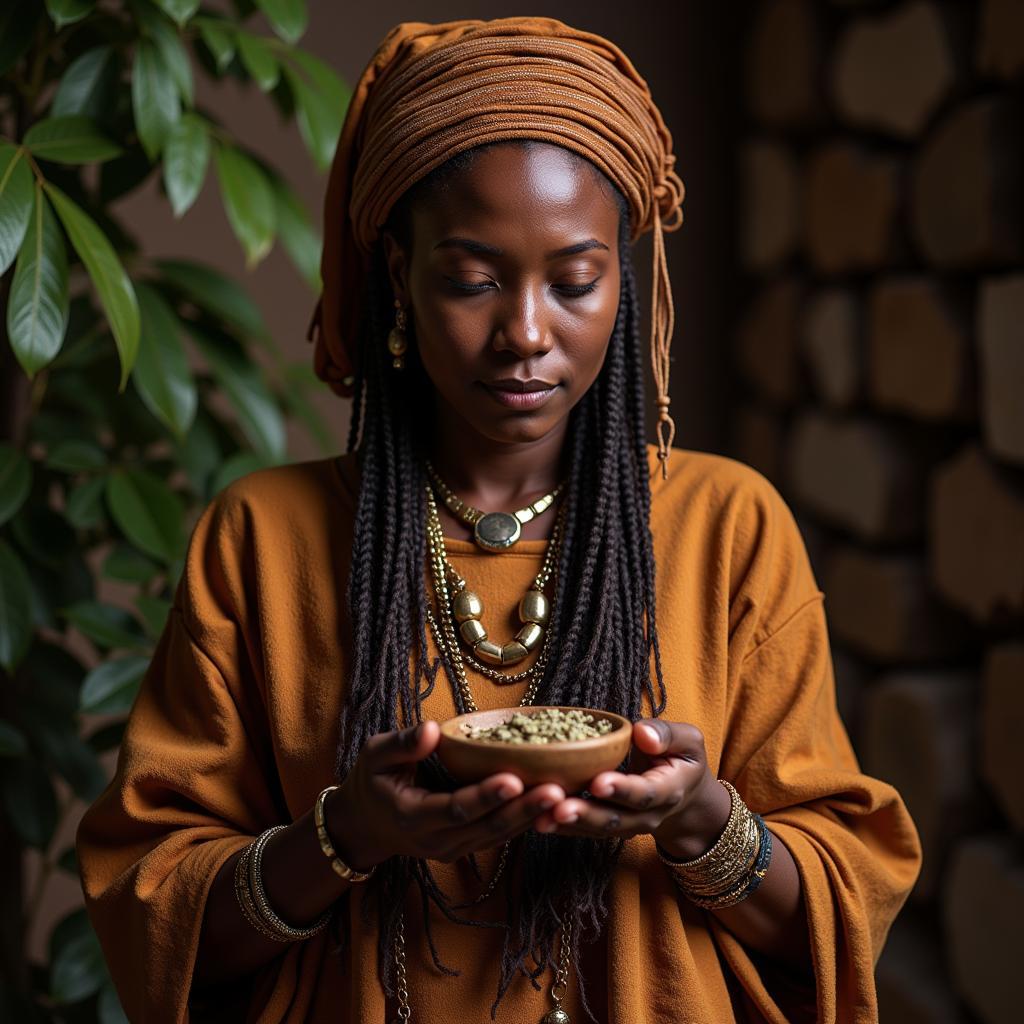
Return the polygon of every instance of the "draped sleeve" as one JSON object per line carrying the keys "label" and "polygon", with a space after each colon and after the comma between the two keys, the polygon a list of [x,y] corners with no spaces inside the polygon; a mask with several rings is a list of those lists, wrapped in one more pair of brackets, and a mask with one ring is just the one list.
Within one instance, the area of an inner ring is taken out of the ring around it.
{"label": "draped sleeve", "polygon": [[246,509],[228,494],[207,509],[195,527],[173,605],[130,714],[113,781],[85,814],[77,832],[77,849],[86,905],[124,1008],[131,1021],[188,1021],[190,988],[208,890],[221,865],[260,830],[283,816],[273,780],[258,665],[252,657],[252,624],[247,620]]}
{"label": "draped sleeve", "polygon": [[740,586],[731,608],[729,687],[719,775],[733,782],[752,810],[762,814],[775,836],[787,846],[797,865],[805,898],[816,992],[810,993],[746,949],[713,914],[709,916],[716,943],[758,1014],[777,1024],[800,1021],[865,1022],[878,1020],[873,970],[891,924],[914,884],[922,857],[916,831],[899,794],[889,785],[862,773],[837,710],[824,595],[817,585],[798,526],[788,506],[770,483],[757,474],[756,498],[738,524]]}

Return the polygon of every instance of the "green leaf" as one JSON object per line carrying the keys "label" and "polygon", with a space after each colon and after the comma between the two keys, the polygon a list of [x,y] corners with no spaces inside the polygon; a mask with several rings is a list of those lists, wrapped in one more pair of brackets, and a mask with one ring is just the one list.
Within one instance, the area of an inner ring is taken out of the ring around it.
{"label": "green leaf", "polygon": [[172,603],[164,599],[140,593],[136,599],[136,606],[146,626],[146,630],[150,637],[158,638],[164,629]]}
{"label": "green leaf", "polygon": [[137,620],[123,608],[95,601],[83,601],[63,610],[67,620],[99,647],[106,650],[127,648],[138,649],[145,646],[145,638]]}
{"label": "green leaf", "polygon": [[305,281],[318,293],[321,287],[320,272],[321,240],[307,212],[295,193],[280,178],[273,178],[272,182],[275,204],[277,232],[291,260]]}
{"label": "green leaf", "polygon": [[169,260],[157,261],[157,267],[165,283],[205,312],[229,327],[239,330],[247,337],[269,341],[269,332],[261,313],[248,294],[239,284],[212,267],[200,263]]}
{"label": "green leaf", "polygon": [[294,49],[289,52],[289,57],[301,68],[331,109],[335,111],[339,131],[351,98],[351,89],[329,65],[305,50]]}
{"label": "green leaf", "polygon": [[107,464],[107,458],[102,448],[93,442],[76,439],[69,439],[60,443],[47,455],[46,464],[51,468],[71,473],[103,469]]}
{"label": "green leaf", "polygon": [[274,88],[280,77],[280,69],[277,59],[265,40],[259,37],[240,30],[237,34],[238,51],[244,67],[262,91],[268,92]]}
{"label": "green leaf", "polygon": [[24,656],[30,645],[32,634],[29,581],[25,567],[15,551],[5,542],[0,539],[0,664],[10,673]]}
{"label": "green leaf", "polygon": [[102,45],[87,51],[73,61],[61,77],[51,108],[51,117],[63,117],[81,115],[96,119],[103,113],[102,105],[107,96],[111,78],[113,48],[109,45]]}
{"label": "green leaf", "polygon": [[231,31],[231,23],[217,18],[203,16],[195,19],[194,23],[198,28],[203,41],[213,58],[218,70],[222,72],[231,62],[235,53],[235,45]]}
{"label": "green leaf", "polygon": [[176,446],[176,455],[189,480],[190,484],[197,495],[204,499],[208,499],[212,496],[209,486],[210,480],[222,460],[221,446],[208,411],[200,408],[193,424],[185,439]]}
{"label": "green leaf", "polygon": [[184,539],[182,534],[184,513],[180,500],[162,480],[145,470],[126,469],[116,471],[107,478],[107,502],[114,520],[125,535],[136,547],[166,563],[170,562],[180,553]]}
{"label": "green leaf", "polygon": [[181,100],[190,108],[194,102],[194,85],[190,58],[178,31],[169,24],[165,19],[150,8],[140,7],[141,20],[145,30],[155,43],[170,75],[174,81]]}
{"label": "green leaf", "polygon": [[215,475],[210,488],[214,494],[218,493],[235,481],[243,476],[268,466],[267,460],[257,453],[244,451],[235,453],[222,464]]}
{"label": "green leaf", "polygon": [[94,730],[87,738],[87,743],[98,755],[117,748],[122,742],[126,724],[125,720],[121,719],[110,722]]}
{"label": "green leaf", "polygon": [[128,1018],[120,1003],[117,993],[112,981],[108,979],[101,988],[97,1006],[98,1024],[129,1024]]}
{"label": "green leaf", "polygon": [[276,33],[286,42],[294,44],[303,36],[308,23],[308,14],[305,0],[256,0],[257,5],[266,15]]}
{"label": "green leaf", "polygon": [[266,176],[255,162],[235,148],[221,145],[215,149],[215,161],[222,196],[228,220],[246,255],[247,266],[252,267],[266,256],[273,243],[275,227],[275,211],[273,194]]}
{"label": "green leaf", "polygon": [[306,82],[292,68],[285,68],[285,73],[292,91],[296,107],[296,117],[300,133],[317,166],[322,170],[329,169],[340,132],[344,111],[333,108],[325,97]]}
{"label": "green leaf", "polygon": [[60,775],[70,786],[76,795],[89,804],[106,788],[107,776],[94,751],[78,734],[73,722],[58,724],[43,719],[40,723],[43,727],[35,731],[37,740],[46,757]]}
{"label": "green leaf", "polygon": [[10,723],[0,720],[0,757],[22,757],[28,752],[28,745],[24,736]]}
{"label": "green leaf", "polygon": [[139,42],[136,50],[131,83],[132,103],[136,127],[142,146],[150,160],[155,160],[162,148],[170,130],[180,117],[180,100],[177,86],[157,46],[151,40],[143,38]]}
{"label": "green leaf", "polygon": [[43,851],[49,845],[57,824],[58,813],[56,795],[48,772],[40,760],[33,758],[21,758],[5,762],[0,773],[0,785],[3,791],[3,800],[8,817],[16,833],[28,845]]}
{"label": "green leaf", "polygon": [[7,143],[0,143],[0,275],[6,272],[18,253],[26,234],[31,217],[33,205],[33,177],[22,150]]}
{"label": "green leaf", "polygon": [[140,284],[137,289],[144,342],[132,372],[132,379],[143,401],[153,414],[179,438],[184,436],[193,421],[197,406],[197,392],[180,336],[180,324],[176,315],[161,295],[149,285]]}
{"label": "green leaf", "polygon": [[137,656],[105,661],[87,674],[82,686],[80,705],[82,711],[93,713],[122,713],[130,708],[149,663],[148,658]]}
{"label": "green leaf", "polygon": [[269,462],[277,463],[284,459],[286,447],[286,435],[282,414],[272,397],[259,367],[247,359],[243,353],[207,335],[193,330],[193,335],[214,376],[235,412],[242,431],[257,453]]}
{"label": "green leaf", "polygon": [[75,937],[60,950],[52,966],[51,983],[51,997],[59,1004],[79,1002],[96,993],[107,980],[108,975],[99,941],[92,929],[86,933]]}
{"label": "green leaf", "polygon": [[27,375],[33,376],[56,356],[63,342],[68,320],[68,264],[64,240],[52,211],[37,183],[29,226],[18,256],[8,301],[7,318],[8,337],[15,355]]}
{"label": "green leaf", "polygon": [[7,443],[0,443],[0,524],[8,521],[16,514],[30,493],[32,476],[31,461],[20,451]]}
{"label": "green leaf", "polygon": [[164,153],[163,168],[164,183],[175,216],[180,217],[193,205],[201,190],[207,170],[210,154],[210,142],[206,122],[199,116],[190,113],[184,115],[172,129],[167,139]]}
{"label": "green leaf", "polygon": [[86,529],[99,525],[103,520],[103,506],[102,499],[105,488],[105,479],[100,476],[85,481],[70,492],[65,508],[65,514],[69,522],[78,529]]}
{"label": "green leaf", "polygon": [[95,0],[46,0],[46,7],[51,18],[59,29],[82,19],[92,11],[95,5]]}
{"label": "green leaf", "polygon": [[152,580],[160,571],[160,567],[140,552],[127,545],[119,544],[112,549],[104,561],[100,572],[104,578],[129,583],[145,584]]}
{"label": "green leaf", "polygon": [[199,6],[199,0],[155,0],[159,7],[173,20],[180,26],[185,25],[193,16]]}
{"label": "green leaf", "polygon": [[80,115],[50,117],[37,122],[25,134],[23,144],[37,158],[66,164],[101,163],[121,155],[122,150],[102,134],[90,118]]}
{"label": "green leaf", "polygon": [[92,219],[56,187],[47,182],[46,189],[74,247],[90,276],[110,325],[120,357],[121,375],[119,390],[123,391],[138,351],[140,327],[138,305],[133,288],[111,244]]}

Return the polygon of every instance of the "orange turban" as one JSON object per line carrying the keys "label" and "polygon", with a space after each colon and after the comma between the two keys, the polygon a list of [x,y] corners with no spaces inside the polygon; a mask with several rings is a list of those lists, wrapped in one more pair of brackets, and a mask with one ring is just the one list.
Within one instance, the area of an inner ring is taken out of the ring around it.
{"label": "orange turban", "polygon": [[675,431],[668,409],[669,348],[675,318],[662,234],[681,226],[684,185],[673,169],[672,139],[645,83],[623,52],[610,41],[550,18],[514,17],[488,21],[460,20],[440,24],[400,23],[386,35],[355,87],[330,173],[326,195],[322,273],[323,293],[310,326],[316,374],[340,395],[352,394],[355,354],[370,253],[394,203],[415,182],[459,152],[490,142],[530,138],[560,145],[590,160],[623,192],[631,209],[632,242],[648,230],[653,230],[653,267],[651,356],[659,411],[658,439],[663,468]]}

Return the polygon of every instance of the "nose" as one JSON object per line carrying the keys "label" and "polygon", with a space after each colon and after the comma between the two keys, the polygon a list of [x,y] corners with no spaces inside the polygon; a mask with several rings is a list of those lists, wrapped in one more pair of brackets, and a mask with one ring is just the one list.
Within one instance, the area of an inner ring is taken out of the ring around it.
{"label": "nose", "polygon": [[511,351],[521,359],[543,354],[550,350],[552,345],[550,329],[543,302],[533,286],[525,285],[518,289],[506,289],[504,300],[500,305],[498,318],[493,332],[492,343],[496,351]]}

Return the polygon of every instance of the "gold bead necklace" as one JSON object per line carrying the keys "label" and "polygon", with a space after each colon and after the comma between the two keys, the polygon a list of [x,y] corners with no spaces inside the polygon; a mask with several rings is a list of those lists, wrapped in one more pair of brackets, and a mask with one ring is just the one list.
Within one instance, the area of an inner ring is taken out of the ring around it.
{"label": "gold bead necklace", "polygon": [[[447,560],[442,529],[432,489],[427,486],[427,532],[432,566],[435,572],[435,588],[446,596],[439,601],[441,614],[444,620],[453,618],[458,624],[458,635],[476,657],[493,665],[511,665],[521,661],[537,648],[545,634],[550,614],[550,604],[544,591],[556,567],[564,524],[564,512],[557,517],[542,566],[531,587],[520,601],[518,610],[522,627],[511,641],[500,645],[490,640],[481,620],[484,610],[482,599],[467,587],[466,581]],[[495,675],[485,669],[485,674],[494,679]]]}
{"label": "gold bead necklace", "polygon": [[501,512],[487,513],[461,500],[443,481],[431,463],[427,461],[426,466],[434,487],[450,511],[463,522],[474,527],[474,539],[479,546],[491,552],[500,552],[512,546],[520,539],[522,526],[551,507],[565,486],[564,480],[557,488],[524,507],[511,513]]}

